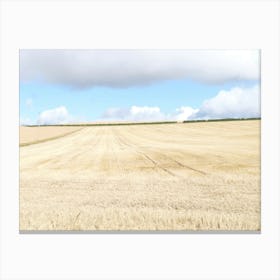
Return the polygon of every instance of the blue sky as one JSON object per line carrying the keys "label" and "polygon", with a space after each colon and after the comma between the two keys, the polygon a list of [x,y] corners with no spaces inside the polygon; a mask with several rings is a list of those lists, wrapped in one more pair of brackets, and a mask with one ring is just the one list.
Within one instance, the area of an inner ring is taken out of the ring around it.
{"label": "blue sky", "polygon": [[[166,62],[165,54],[158,56],[155,61],[153,55],[156,51],[148,53],[139,53],[145,62],[135,59],[139,54],[130,51],[127,58],[125,52],[115,53],[113,57],[110,52],[101,53],[88,51],[87,60],[84,59],[85,51],[72,51],[76,56],[76,61],[72,62],[73,56],[65,56],[65,51],[57,51],[21,51],[21,60],[20,101],[20,118],[22,124],[50,124],[107,120],[123,120],[140,121],[192,119],[235,117],[255,117],[260,115],[259,93],[259,76],[253,72],[258,73],[257,64],[247,67],[248,72],[240,72],[237,61],[238,53],[226,60],[224,65],[219,58],[219,53],[215,53],[214,57],[207,52],[206,60],[201,66],[201,52],[197,64],[195,59],[196,53],[189,56],[189,52],[178,53],[183,58],[181,63],[177,53],[170,55],[169,61]],[[126,61],[131,62],[134,58],[134,62],[128,67],[121,67]],[[258,59],[258,52],[254,52],[255,56],[250,53],[248,58]],[[217,70],[214,65],[207,66],[217,58]],[[249,63],[243,52],[239,54]],[[240,59],[240,69],[244,62]],[[221,50],[221,58],[225,54]],[[104,61],[105,69],[102,63],[102,56]],[[227,70],[230,66],[235,70]],[[185,66],[190,60],[190,66]],[[168,71],[163,69],[168,66]],[[121,61],[117,60],[121,55]],[[88,62],[92,59],[92,65]],[[69,72],[72,66],[74,70]],[[59,61],[61,57],[65,58]],[[153,67],[157,65],[162,67]]]}

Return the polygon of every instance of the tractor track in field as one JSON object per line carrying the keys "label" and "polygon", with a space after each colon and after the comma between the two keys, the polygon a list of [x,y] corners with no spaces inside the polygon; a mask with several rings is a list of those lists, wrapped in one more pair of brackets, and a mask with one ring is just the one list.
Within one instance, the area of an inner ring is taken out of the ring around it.
{"label": "tractor track in field", "polygon": [[153,164],[153,167],[163,171],[168,174],[174,177],[178,177],[179,176],[169,170],[161,166],[160,166],[159,162],[158,162],[149,156],[144,152],[139,151],[135,145],[129,144],[119,135],[114,131],[116,138],[118,141],[121,146],[122,144],[122,146],[130,149],[138,154],[142,155],[144,157]]}
{"label": "tractor track in field", "polygon": [[[162,153],[160,153],[161,156],[168,160],[173,162],[179,166],[186,169],[196,172],[202,175],[207,175],[207,173],[201,170],[191,167],[180,162],[172,157],[166,155]],[[159,129],[156,130],[160,131]],[[139,137],[138,135],[137,137]]]}
{"label": "tractor track in field", "polygon": [[[122,144],[128,147],[130,147],[134,149],[138,154],[141,154],[150,161],[156,166],[169,174],[173,176],[179,177],[183,178],[183,177],[176,174],[166,168],[162,167],[159,162],[155,160],[145,152],[143,152],[136,149],[139,148],[135,145],[130,143],[130,144],[123,140],[120,135],[116,135]],[[196,169],[186,165],[171,157],[167,156],[162,153],[159,153],[161,157],[173,162],[177,165],[181,167],[198,173],[202,175],[207,175],[207,173],[203,171]]]}
{"label": "tractor track in field", "polygon": [[[117,134],[114,132],[116,136],[119,141],[120,145],[122,145],[128,147],[132,149],[139,154],[143,155],[144,157],[154,164],[154,167],[156,167],[162,170],[170,175],[174,177],[176,177],[185,178],[183,177],[178,175],[166,168],[161,166],[159,162],[154,159],[145,152],[141,151],[139,151],[137,146],[133,144],[129,143],[128,143],[118,134]],[[189,166],[185,165],[171,157],[169,157],[161,153],[159,153],[161,157],[163,157],[168,160],[173,162],[177,165],[181,167],[203,175],[207,175],[207,173],[203,171],[193,168]]]}

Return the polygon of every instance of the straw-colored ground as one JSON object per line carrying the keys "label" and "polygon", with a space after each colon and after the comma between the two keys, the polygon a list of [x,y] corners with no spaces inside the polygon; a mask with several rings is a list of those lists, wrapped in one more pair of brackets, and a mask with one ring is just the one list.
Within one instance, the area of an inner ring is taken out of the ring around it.
{"label": "straw-colored ground", "polygon": [[20,230],[178,230],[260,230],[260,121],[233,121],[231,122],[214,122],[174,124],[121,126],[86,127],[69,135],[41,143],[20,148]]}
{"label": "straw-colored ground", "polygon": [[65,136],[71,133],[80,129],[79,127],[61,126],[34,127],[27,127],[23,126],[21,127],[20,128],[20,146],[23,146],[37,143],[44,142],[47,140],[50,140],[55,139],[62,136]]}

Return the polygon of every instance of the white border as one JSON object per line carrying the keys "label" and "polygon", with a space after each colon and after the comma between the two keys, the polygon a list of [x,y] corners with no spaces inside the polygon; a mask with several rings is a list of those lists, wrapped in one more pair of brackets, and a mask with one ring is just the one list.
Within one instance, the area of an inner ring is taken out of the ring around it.
{"label": "white border", "polygon": [[[280,279],[279,266],[279,204],[279,93],[279,2],[270,0],[256,1],[251,0],[241,1],[144,1],[140,2],[118,1],[15,1],[1,0],[1,179],[1,261],[0,265],[1,279],[171,279]],[[19,48],[107,48],[206,49],[262,49],[262,233],[258,235],[167,235],[19,235],[18,227],[18,52]]]}

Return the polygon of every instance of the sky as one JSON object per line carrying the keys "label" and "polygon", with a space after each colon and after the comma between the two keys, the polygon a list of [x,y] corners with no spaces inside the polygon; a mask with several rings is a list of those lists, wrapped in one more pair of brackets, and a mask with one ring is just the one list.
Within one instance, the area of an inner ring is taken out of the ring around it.
{"label": "sky", "polygon": [[22,125],[39,125],[105,121],[178,121],[200,119],[241,118],[260,117],[260,55],[258,50],[20,50],[20,121]]}

